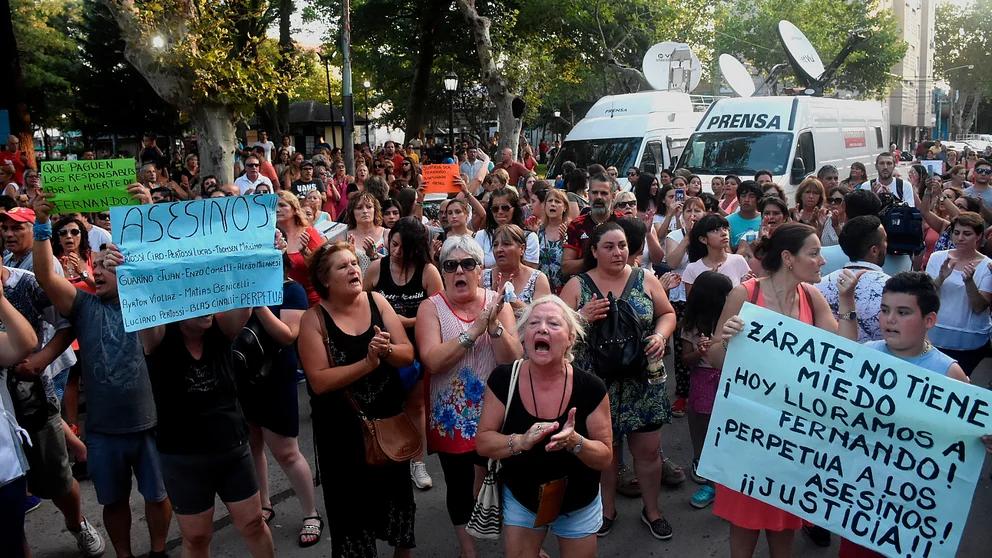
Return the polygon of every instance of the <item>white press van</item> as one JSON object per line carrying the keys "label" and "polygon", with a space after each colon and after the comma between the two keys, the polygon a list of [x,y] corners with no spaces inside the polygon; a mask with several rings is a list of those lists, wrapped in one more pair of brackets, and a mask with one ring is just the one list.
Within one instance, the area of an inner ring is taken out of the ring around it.
{"label": "white press van", "polygon": [[877,154],[888,149],[888,120],[884,106],[878,101],[862,101],[803,96],[723,98],[713,104],[701,120],[682,153],[677,166],[699,175],[708,190],[712,176],[734,174],[745,180],[752,179],[757,170],[770,170],[776,182],[786,191],[787,199],[792,203],[796,187],[807,176],[814,175],[821,166],[829,164],[837,167],[842,180],[848,176],[852,162],[859,161],[865,165],[871,178],[875,176],[874,160]]}
{"label": "white press van", "polygon": [[690,134],[700,120],[706,105],[701,101],[693,103],[694,97],[682,92],[653,90],[629,94],[605,96],[594,104],[583,119],[572,128],[548,169],[547,178],[554,179],[561,174],[562,163],[572,160],[580,169],[597,162],[605,167],[614,166],[618,169],[619,181],[623,189],[631,188],[626,179],[626,169],[636,166],[643,172],[655,174],[668,167],[678,158]]}

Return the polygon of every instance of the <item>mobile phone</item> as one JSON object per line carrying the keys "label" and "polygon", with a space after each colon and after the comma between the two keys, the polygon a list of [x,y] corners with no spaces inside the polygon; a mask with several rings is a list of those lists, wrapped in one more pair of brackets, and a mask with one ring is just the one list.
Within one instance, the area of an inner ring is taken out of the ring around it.
{"label": "mobile phone", "polygon": [[676,188],[675,191],[675,201],[678,202],[684,202],[685,198],[685,189],[681,188]]}

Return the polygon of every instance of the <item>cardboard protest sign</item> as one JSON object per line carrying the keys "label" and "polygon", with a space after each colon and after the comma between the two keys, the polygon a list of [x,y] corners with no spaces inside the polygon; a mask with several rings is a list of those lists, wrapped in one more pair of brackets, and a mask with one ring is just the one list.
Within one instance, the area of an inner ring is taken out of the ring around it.
{"label": "cardboard protest sign", "polygon": [[730,343],[701,460],[698,474],[796,515],[887,556],[952,557],[959,544],[986,452],[979,436],[992,432],[992,392],[930,372],[899,359],[757,306],[746,304],[739,315],[747,325]]}
{"label": "cardboard protest sign", "polygon": [[117,278],[125,328],[128,332],[232,309],[281,304],[283,296],[283,272],[281,252],[274,247],[276,195],[224,197],[173,203],[111,208],[113,239],[125,257],[125,262],[117,268]]}
{"label": "cardboard protest sign", "polygon": [[422,175],[424,179],[426,193],[457,193],[461,191],[460,187],[455,184],[455,179],[460,175],[459,166],[456,164],[431,164],[422,167]]}
{"label": "cardboard protest sign", "polygon": [[137,203],[127,192],[127,186],[136,182],[135,159],[123,159],[60,161],[45,161],[41,163],[41,175],[44,191],[57,194],[53,201],[54,212],[59,214],[77,212],[100,212],[114,206],[133,205]]}

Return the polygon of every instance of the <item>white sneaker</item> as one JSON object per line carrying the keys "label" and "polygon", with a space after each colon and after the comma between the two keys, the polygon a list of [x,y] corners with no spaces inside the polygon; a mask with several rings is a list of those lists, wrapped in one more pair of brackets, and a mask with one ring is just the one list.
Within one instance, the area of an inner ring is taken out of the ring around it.
{"label": "white sneaker", "polygon": [[421,490],[426,490],[432,488],[433,484],[430,476],[427,471],[425,463],[420,461],[411,461],[410,469],[411,471],[411,477],[416,487]]}
{"label": "white sneaker", "polygon": [[71,533],[76,539],[79,550],[86,557],[93,558],[101,556],[105,550],[105,542],[95,528],[84,518],[80,526],[80,531]]}

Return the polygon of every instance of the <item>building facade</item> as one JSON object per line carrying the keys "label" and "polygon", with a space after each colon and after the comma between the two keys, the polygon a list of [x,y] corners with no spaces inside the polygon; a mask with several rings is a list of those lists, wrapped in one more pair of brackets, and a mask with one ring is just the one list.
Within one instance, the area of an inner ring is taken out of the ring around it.
{"label": "building facade", "polygon": [[890,125],[890,141],[905,149],[912,143],[928,138],[935,125],[935,117],[932,92],[935,86],[933,73],[934,61],[934,36],[935,14],[937,0],[882,0],[879,8],[891,11],[895,16],[901,37],[909,45],[902,61],[890,71],[901,79],[892,89],[888,98]]}

